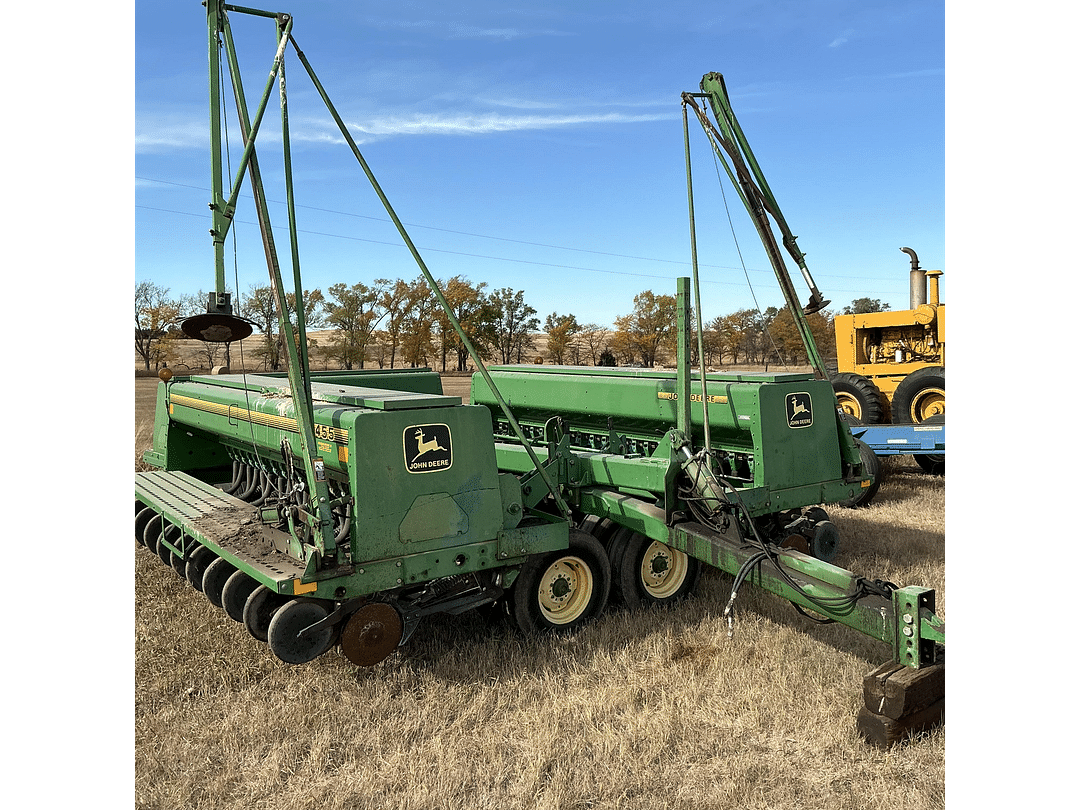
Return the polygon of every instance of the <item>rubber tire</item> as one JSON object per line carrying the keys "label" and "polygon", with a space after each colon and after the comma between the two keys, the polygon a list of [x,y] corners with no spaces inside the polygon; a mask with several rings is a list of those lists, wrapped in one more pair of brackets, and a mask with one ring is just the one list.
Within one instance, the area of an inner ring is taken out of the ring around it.
{"label": "rubber tire", "polygon": [[264,585],[259,585],[246,600],[243,615],[243,623],[250,635],[258,641],[267,642],[267,635],[269,626],[277,610],[289,601],[288,597],[270,590]]}
{"label": "rubber tire", "polygon": [[[549,632],[570,632],[597,618],[606,606],[610,592],[612,579],[610,563],[601,543],[589,533],[572,527],[569,531],[569,547],[565,550],[557,550],[533,556],[525,563],[510,590],[508,607],[511,619],[518,629],[526,633]],[[587,603],[570,620],[563,622],[553,620],[540,604],[541,585],[550,568],[560,562],[568,563],[576,567],[580,564],[587,568],[592,580],[592,590],[587,595]]]}
{"label": "rubber tire", "polygon": [[209,601],[217,607],[222,608],[222,592],[227,581],[237,569],[229,561],[219,557],[207,567],[202,580],[202,591]]}
{"label": "rubber tire", "polygon": [[620,526],[609,519],[592,515],[588,515],[579,523],[579,528],[597,538],[605,549],[608,550],[612,538]]}
{"label": "rubber tire", "polygon": [[877,386],[869,379],[861,375],[850,373],[841,373],[832,378],[831,382],[834,392],[855,401],[861,413],[852,415],[863,424],[878,424],[882,422],[885,412],[881,393]]}
{"label": "rubber tire", "polygon": [[203,576],[208,566],[217,558],[213,551],[206,546],[198,545],[189,556],[185,569],[185,577],[194,588],[201,592]]}
{"label": "rubber tire", "polygon": [[145,546],[143,535],[146,527],[150,520],[157,514],[152,508],[144,506],[140,509],[141,502],[136,501],[137,512],[135,518],[135,536],[137,544],[141,546]]}
{"label": "rubber tire", "polygon": [[186,560],[182,557],[172,553],[170,561],[172,567],[179,577],[186,580]]}
{"label": "rubber tire", "polygon": [[842,507],[852,508],[869,506],[880,487],[881,479],[881,467],[880,460],[876,454],[863,440],[855,438],[855,441],[859,449],[864,470],[873,477],[873,482],[869,487],[860,490],[854,497],[839,502]]}
{"label": "rubber tire", "polygon": [[[684,577],[673,593],[660,597],[650,591],[642,577],[642,568],[646,553],[654,544],[650,538],[623,527],[612,537],[609,549],[613,579],[611,600],[631,608],[656,605],[671,605],[689,597],[695,590],[701,575],[701,563],[696,558],[685,555],[687,567]],[[667,547],[675,556],[683,553]]]}
{"label": "rubber tire", "polygon": [[[175,546],[182,537],[182,532],[180,528],[171,523],[166,524],[163,536],[171,543]],[[174,568],[173,559],[176,555],[165,544],[159,542],[157,549],[157,554],[164,564]]]}
{"label": "rubber tire", "polygon": [[929,366],[914,371],[902,380],[893,395],[892,402],[893,420],[894,424],[911,424],[928,420],[916,420],[910,411],[918,399],[920,395],[928,389],[940,388],[944,393],[945,385],[945,368],[940,366]]}
{"label": "rubber tire", "polygon": [[155,514],[147,523],[143,532],[143,545],[152,553],[156,555],[158,546],[158,540],[161,534],[163,519],[160,514]]}
{"label": "rubber tire", "polygon": [[296,635],[305,628],[329,616],[331,611],[320,602],[312,600],[297,599],[289,602],[276,611],[267,631],[267,640],[273,654],[284,662],[290,664],[301,664],[308,663],[329,650],[337,637],[333,627],[327,627],[316,633],[300,640]]}
{"label": "rubber tire", "polygon": [[226,582],[222,592],[222,606],[228,616],[236,622],[242,622],[246,601],[254,590],[261,584],[245,572],[237,570]]}

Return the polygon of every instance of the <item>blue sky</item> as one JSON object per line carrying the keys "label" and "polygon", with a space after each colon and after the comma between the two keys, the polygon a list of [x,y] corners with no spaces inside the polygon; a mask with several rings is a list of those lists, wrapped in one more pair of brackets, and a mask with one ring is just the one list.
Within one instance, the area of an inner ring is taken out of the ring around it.
{"label": "blue sky", "polygon": [[[733,106],[818,285],[837,308],[863,295],[906,309],[908,259],[898,248],[912,246],[926,269],[945,269],[945,6],[937,0],[830,0],[699,2],[458,2],[326,2],[267,7],[295,14],[295,35],[434,275],[520,289],[539,314],[572,312],[580,321],[611,325],[641,290],[674,293],[676,276],[691,273],[680,92],[696,90],[704,72],[724,73]],[[205,13],[198,2],[135,2],[135,274],[181,294],[214,286],[210,236]],[[302,271],[307,288],[386,277],[411,279],[420,274],[292,54],[287,67]],[[724,179],[723,189],[700,128],[691,121],[703,309],[707,318],[747,307],[782,305],[780,293],[748,216]],[[261,91],[273,53],[273,23],[233,13],[249,103]],[[241,292],[268,279],[247,194],[237,214],[235,266],[230,242],[228,267]],[[276,106],[268,115],[259,154],[276,228],[285,224]],[[231,121],[234,168],[239,137]],[[283,231],[278,248],[288,260]]]}

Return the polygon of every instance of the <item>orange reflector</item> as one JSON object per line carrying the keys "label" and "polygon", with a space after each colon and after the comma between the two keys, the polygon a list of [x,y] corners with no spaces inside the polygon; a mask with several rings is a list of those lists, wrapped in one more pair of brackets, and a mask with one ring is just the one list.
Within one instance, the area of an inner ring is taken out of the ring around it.
{"label": "orange reflector", "polygon": [[317,583],[311,582],[313,583],[304,584],[298,579],[292,580],[293,588],[293,594],[298,595],[313,592],[317,589]]}

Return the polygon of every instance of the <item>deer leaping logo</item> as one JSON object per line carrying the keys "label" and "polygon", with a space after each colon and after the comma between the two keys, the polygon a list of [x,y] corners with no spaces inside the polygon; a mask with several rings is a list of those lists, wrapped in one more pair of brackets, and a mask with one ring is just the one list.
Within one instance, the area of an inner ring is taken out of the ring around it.
{"label": "deer leaping logo", "polygon": [[437,451],[447,452],[447,448],[440,446],[438,436],[425,441],[423,430],[418,427],[413,437],[416,439],[417,447],[419,452],[415,455],[410,463],[413,463],[422,456],[430,452]]}
{"label": "deer leaping logo", "polygon": [[812,400],[808,392],[795,392],[786,397],[788,427],[793,428],[803,428],[811,426],[813,422]]}

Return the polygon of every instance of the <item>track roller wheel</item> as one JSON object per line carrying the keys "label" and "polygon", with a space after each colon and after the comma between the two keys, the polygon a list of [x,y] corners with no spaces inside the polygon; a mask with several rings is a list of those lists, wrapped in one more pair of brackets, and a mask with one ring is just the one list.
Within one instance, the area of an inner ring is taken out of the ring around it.
{"label": "track roller wheel", "polygon": [[302,631],[330,615],[330,610],[321,602],[310,600],[293,600],[281,607],[275,614],[270,623],[267,634],[267,640],[272,652],[283,662],[291,664],[302,664],[313,660],[327,651],[333,645],[336,635],[333,627],[328,626],[308,635],[300,636]]}
{"label": "track roller wheel", "polygon": [[[142,506],[141,502],[136,501],[136,506],[137,510],[135,518],[135,534],[136,542],[140,545],[145,545],[143,535],[147,525],[150,521],[157,513],[151,507]],[[143,508],[139,509],[140,505]]]}
{"label": "track roller wheel", "polygon": [[190,554],[185,567],[185,577],[196,590],[202,591],[202,582],[206,568],[218,557],[207,547],[199,544]]}
{"label": "track roller wheel", "polygon": [[263,585],[259,585],[251,594],[246,601],[243,613],[243,622],[250,635],[257,640],[267,642],[267,635],[270,623],[277,610],[289,601],[288,597],[273,591]]}
{"label": "track roller wheel", "polygon": [[629,607],[644,605],[669,605],[688,597],[696,588],[701,572],[700,561],[680,551],[624,527],[618,530],[610,540],[609,551],[612,568],[612,597]]}
{"label": "track roller wheel", "polygon": [[219,557],[210,564],[205,570],[202,582],[202,591],[209,601],[218,608],[222,607],[222,592],[227,581],[237,569],[229,561]]}
{"label": "track roller wheel", "polygon": [[839,505],[850,508],[868,506],[876,494],[880,486],[881,478],[881,470],[880,459],[868,445],[860,439],[855,439],[859,452],[865,475],[871,476],[873,480],[870,486],[859,490],[849,499],[841,501]]}
{"label": "track roller wheel", "polygon": [[157,554],[158,540],[161,534],[163,520],[160,514],[155,514],[150,518],[145,527],[143,533],[143,545],[152,553]]}
{"label": "track roller wheel", "polygon": [[893,421],[898,424],[917,424],[930,421],[934,417],[940,417],[943,421],[945,414],[945,369],[941,366],[929,366],[914,371],[902,380],[892,396]]}
{"label": "track roller wheel", "polygon": [[850,373],[842,373],[834,376],[831,381],[840,409],[865,424],[878,424],[883,420],[884,412],[881,392],[873,382],[861,375]]}
{"label": "track roller wheel", "polygon": [[600,615],[607,601],[611,586],[611,566],[602,546],[594,536],[572,527],[569,532],[569,548],[534,556],[525,563],[511,588],[510,599],[510,614],[516,626],[525,633],[547,630],[571,631]]}
{"label": "track roller wheel", "polygon": [[254,590],[261,584],[243,571],[238,570],[229,577],[223,588],[221,598],[222,606],[228,616],[237,622],[242,622],[244,610],[247,600]]}
{"label": "track roller wheel", "polygon": [[341,633],[340,639],[342,650],[349,661],[358,666],[373,666],[388,657],[400,643],[403,633],[403,623],[399,614],[391,605],[381,602],[372,602],[363,606],[350,617]]}

